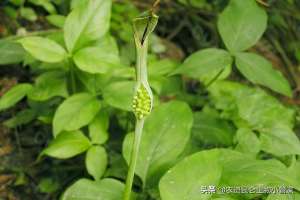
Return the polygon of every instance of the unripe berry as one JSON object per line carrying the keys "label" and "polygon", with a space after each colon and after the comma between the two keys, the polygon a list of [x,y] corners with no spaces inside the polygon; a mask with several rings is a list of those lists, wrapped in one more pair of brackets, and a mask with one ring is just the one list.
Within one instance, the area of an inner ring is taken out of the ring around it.
{"label": "unripe berry", "polygon": [[141,84],[139,88],[136,93],[136,94],[133,99],[133,106],[132,104],[133,111],[137,118],[140,119],[141,119],[149,114],[151,110],[151,99],[149,94],[148,93],[148,92],[144,86],[144,85]]}

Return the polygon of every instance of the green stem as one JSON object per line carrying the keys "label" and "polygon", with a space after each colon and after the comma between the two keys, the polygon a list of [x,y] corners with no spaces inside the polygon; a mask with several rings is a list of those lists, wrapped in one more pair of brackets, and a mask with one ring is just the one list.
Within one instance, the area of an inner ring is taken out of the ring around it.
{"label": "green stem", "polygon": [[137,160],[139,152],[139,148],[141,140],[144,122],[144,119],[138,120],[138,119],[136,120],[135,135],[133,149],[132,148],[130,163],[127,177],[126,182],[124,196],[124,200],[130,200],[131,193],[131,189],[133,184],[135,170],[137,162]]}
{"label": "green stem", "polygon": [[137,80],[135,80],[139,83],[148,84],[147,69],[147,55],[148,51],[147,40],[145,44],[143,45],[145,46],[137,46],[137,75],[136,73]]}
{"label": "green stem", "polygon": [[[134,142],[131,154],[131,158],[130,160],[128,173],[126,181],[124,196],[124,200],[130,200],[131,192],[132,187],[134,178],[135,170],[136,167],[140,144],[142,135],[144,122],[144,118],[140,119],[139,120],[137,116],[136,120],[135,131],[135,135]],[[142,83],[145,87],[150,88],[148,84],[147,77],[147,70],[146,66],[147,56],[147,45],[145,46],[137,46],[137,66],[136,70],[137,86],[141,85]],[[138,87],[135,88],[138,89]]]}

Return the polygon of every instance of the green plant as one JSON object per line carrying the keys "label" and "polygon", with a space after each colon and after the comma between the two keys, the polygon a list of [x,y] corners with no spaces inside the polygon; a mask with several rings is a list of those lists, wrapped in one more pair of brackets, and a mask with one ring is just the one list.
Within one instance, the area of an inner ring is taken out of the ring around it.
{"label": "green plant", "polygon": [[256,44],[266,29],[267,25],[267,16],[266,11],[262,8],[254,1],[250,1],[232,0],[221,14],[218,20],[218,30],[228,51],[222,49],[210,48],[198,51],[187,58],[182,66],[177,69],[175,73],[182,74],[194,78],[196,78],[207,83],[215,79],[224,79],[230,74],[233,60],[235,61],[235,65],[240,72],[250,81],[253,83],[265,86],[275,91],[288,96],[292,95],[290,87],[288,82],[279,71],[275,70],[270,62],[261,56],[250,52],[243,52]]}
{"label": "green plant", "polygon": [[[131,110],[131,99],[133,95],[134,82],[132,81],[134,74],[132,68],[121,65],[117,46],[113,37],[107,33],[109,26],[111,1],[105,0],[95,0],[82,5],[73,0],[72,5],[73,9],[66,19],[62,30],[29,33],[27,37],[12,37],[2,41],[0,48],[2,53],[1,65],[17,63],[23,61],[25,65],[30,65],[31,69],[38,74],[34,84],[26,83],[18,84],[3,96],[0,101],[1,110],[9,109],[27,96],[27,107],[5,122],[6,126],[13,128],[30,123],[35,119],[41,123],[52,125],[53,140],[40,155],[41,160],[45,155],[60,159],[68,159],[86,152],[85,163],[88,173],[98,182],[103,176],[108,164],[108,155],[104,146],[108,139],[109,115],[114,112],[113,107],[120,108],[124,110]],[[146,77],[145,65],[147,50],[148,31],[142,48],[140,45],[143,62],[139,66],[143,73],[136,84],[150,89]],[[62,199],[71,199],[77,191],[76,187],[86,187],[86,185],[97,185],[95,181],[79,180],[63,195]],[[103,190],[111,184],[115,187],[123,190],[124,185],[116,180],[106,179],[103,182]],[[150,77],[162,78],[175,66],[171,64],[163,73],[152,71]],[[150,110],[152,104],[147,97],[141,105],[146,110]],[[140,115],[138,110],[136,110],[138,120]],[[86,195],[84,191],[76,195]],[[60,40],[63,35],[64,40]]]}
{"label": "green plant", "polygon": [[128,174],[125,187],[124,200],[130,200],[130,197],[133,180],[136,166],[143,129],[145,117],[150,114],[153,104],[153,97],[151,89],[148,82],[147,65],[148,43],[149,36],[154,29],[158,21],[158,17],[151,12],[150,14],[146,14],[137,18],[133,21],[134,31],[134,37],[137,50],[137,57],[136,78],[137,82],[135,88],[135,94],[133,100],[133,110],[136,117],[136,123],[134,145],[132,151]]}
{"label": "green plant", "polygon": [[[1,49],[4,53],[1,65],[18,62],[24,59],[31,67],[36,69],[40,74],[33,85],[25,83],[16,85],[0,99],[1,110],[10,108],[26,96],[29,107],[17,114],[14,118],[8,120],[4,123],[11,128],[28,123],[35,119],[46,124],[52,123],[54,140],[49,145],[41,154],[40,158],[46,155],[60,159],[68,159],[86,151],[85,163],[88,173],[97,181],[101,179],[107,167],[107,153],[103,145],[107,141],[108,117],[107,106],[98,97],[105,83],[100,84],[104,77],[100,74],[112,77],[113,69],[119,69],[120,64],[117,47],[113,38],[108,35],[110,16],[111,0],[95,0],[83,5],[72,4],[73,9],[66,19],[62,31],[58,30],[51,36],[48,32],[44,38],[38,35],[30,36],[19,39],[18,37],[2,41]],[[80,129],[87,125],[89,137]],[[112,180],[112,184],[121,184],[115,180]],[[14,48],[21,49],[16,52],[11,52]],[[111,183],[110,178],[102,184]],[[16,60],[19,51],[22,56]],[[68,199],[68,192],[62,199]],[[60,36],[64,36],[64,41],[59,40]],[[15,43],[14,39],[23,47]]]}

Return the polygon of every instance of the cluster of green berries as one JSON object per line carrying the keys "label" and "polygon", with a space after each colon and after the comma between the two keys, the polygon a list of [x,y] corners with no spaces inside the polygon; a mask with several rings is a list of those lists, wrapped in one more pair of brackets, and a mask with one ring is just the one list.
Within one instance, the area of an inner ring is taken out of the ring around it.
{"label": "cluster of green berries", "polygon": [[138,119],[141,119],[149,114],[151,110],[151,99],[149,95],[147,90],[146,89],[143,85],[141,85],[133,99],[133,106],[132,104],[134,114],[135,114]]}

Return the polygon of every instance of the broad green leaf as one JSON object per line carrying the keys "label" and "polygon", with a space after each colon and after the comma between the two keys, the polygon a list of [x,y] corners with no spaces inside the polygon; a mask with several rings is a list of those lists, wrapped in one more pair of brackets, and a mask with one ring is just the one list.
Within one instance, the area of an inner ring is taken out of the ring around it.
{"label": "broad green leaf", "polygon": [[13,106],[27,95],[32,88],[33,87],[29,84],[23,83],[17,85],[12,88],[1,97],[0,102],[0,111],[7,109]]}
{"label": "broad green leaf", "polygon": [[181,77],[177,76],[170,77],[162,76],[150,76],[149,78],[149,82],[151,86],[155,92],[156,93],[161,96],[173,96],[181,94],[182,90],[182,81]]}
{"label": "broad green leaf", "polygon": [[28,97],[33,100],[40,101],[44,101],[56,96],[67,97],[68,95],[67,86],[65,76],[66,76],[64,72],[60,71],[51,71],[43,74],[36,79],[35,84],[32,90],[29,92]]}
{"label": "broad green leaf", "polygon": [[266,185],[264,186],[277,185],[277,186],[284,185],[291,185],[299,190],[299,181],[294,179],[287,171],[285,166],[277,160],[269,160],[265,161],[261,160],[253,161],[251,162],[243,160],[237,160],[226,164],[223,170],[222,181],[222,185],[234,185],[255,186],[259,186]]}
{"label": "broad green leaf", "polygon": [[236,98],[236,103],[238,107],[238,111],[239,115],[243,120],[247,121],[250,126],[254,129],[259,130],[263,130],[274,127],[274,125],[281,124],[292,128],[294,123],[294,110],[283,105],[275,98],[269,95],[261,89],[256,89],[246,88],[236,92],[238,92]]}
{"label": "broad green leaf", "polygon": [[[294,120],[294,111],[291,109],[284,106],[275,98],[269,95],[262,90],[247,87],[237,83],[227,82],[222,81],[212,85],[209,89],[212,95],[212,98],[217,109],[223,110],[222,115],[234,121],[237,127],[248,127],[252,130],[258,131],[260,134],[261,149],[267,152],[277,155],[284,155],[299,154],[299,140],[292,131]],[[253,144],[249,147],[253,149],[254,145]]]}
{"label": "broad green leaf", "polygon": [[148,70],[149,76],[160,76],[167,75],[175,70],[179,63],[173,60],[167,59],[161,59],[163,60],[159,60],[152,62],[150,62],[148,66]]}
{"label": "broad green leaf", "polygon": [[62,200],[121,200],[123,196],[124,184],[114,179],[107,178],[99,181],[93,181],[86,179],[81,179],[76,182],[67,189],[63,195],[61,199]]}
{"label": "broad green leaf", "polygon": [[120,61],[118,55],[117,55],[112,52],[106,51],[108,50],[100,47],[88,47],[83,49],[82,49],[75,54],[74,59],[75,62],[78,67],[79,68],[84,71],[87,72],[94,74],[94,73],[98,73],[103,74],[101,73],[106,73],[112,70],[112,69],[120,66]]}
{"label": "broad green leaf", "polygon": [[111,4],[112,4],[111,0],[92,0],[75,8],[74,8],[68,16],[65,23],[64,30],[64,36],[66,45],[69,52],[73,52],[86,45],[101,38],[108,31],[110,22],[111,8]]}
{"label": "broad green leaf", "polygon": [[217,116],[210,113],[200,112],[195,112],[194,115],[194,123],[192,131],[192,138],[197,141],[200,142],[204,143],[206,145],[228,146],[232,144],[233,142],[233,136],[235,132],[234,128],[230,125],[228,121],[222,119]]}
{"label": "broad green leaf", "polygon": [[258,55],[251,53],[240,53],[236,54],[236,65],[240,72],[249,80],[254,83],[260,84],[269,88],[279,93],[283,94],[287,96],[291,96],[292,94],[291,89],[288,82],[281,73],[273,68],[271,63],[269,61],[262,57]]}
{"label": "broad green leaf", "polygon": [[92,122],[90,123],[88,127],[89,131],[89,135],[93,144],[103,144],[107,141],[109,136],[108,131],[109,121],[109,117],[108,113],[104,111],[100,111],[96,116]]}
{"label": "broad green leaf", "polygon": [[215,81],[219,80],[223,80],[225,79],[231,74],[232,70],[232,65],[228,65],[222,70],[214,70],[202,75],[198,80],[205,84],[206,86],[207,87],[212,84],[216,82]]}
{"label": "broad green leaf", "polygon": [[259,130],[263,130],[274,127],[274,125],[280,124],[292,128],[294,123],[294,111],[291,109],[284,106],[275,98],[269,95],[261,89],[247,87],[247,86],[238,83],[227,81],[219,81],[208,88],[210,92],[212,101],[216,108],[223,111],[222,114],[223,117],[228,118],[234,121],[237,126],[243,126],[247,125],[252,129]]}
{"label": "broad green leaf", "polygon": [[206,186],[207,187],[212,185],[217,186],[221,177],[222,171],[222,166],[219,162],[219,150],[209,150],[196,153],[188,157],[181,161],[172,168],[164,175],[160,181],[159,188],[162,200],[184,200],[182,199],[191,200],[209,200],[212,194],[208,194],[202,193],[201,188]]}
{"label": "broad green leaf", "polygon": [[[47,38],[52,40],[54,41],[60,45],[65,48],[64,36],[62,31],[56,31],[47,35]],[[67,58],[61,62],[59,63],[43,63],[41,64],[48,65],[52,66],[52,68],[62,67],[66,69],[69,69],[69,64],[71,63],[69,63],[71,55],[69,54],[67,54]]]}
{"label": "broad green leaf", "polygon": [[32,8],[28,7],[21,7],[20,10],[20,16],[26,19],[27,20],[32,21],[32,22],[36,21],[38,17],[34,10]]}
{"label": "broad green leaf", "polygon": [[51,14],[56,14],[57,12],[55,7],[51,2],[42,0],[43,1],[45,2],[40,5],[41,6],[45,9],[45,10]]}
{"label": "broad green leaf", "polygon": [[113,107],[115,107],[123,110],[130,111],[132,110],[132,99],[134,95],[134,89],[135,83],[132,81],[121,81],[117,82],[113,82],[105,87],[103,91],[104,99],[106,103]]}
{"label": "broad green leaf", "polygon": [[277,125],[270,129],[262,130],[260,135],[261,145],[262,150],[275,155],[277,156],[281,156],[297,154],[300,155],[300,142],[296,134],[288,127],[280,125]]}
{"label": "broad green leaf", "polygon": [[105,150],[102,146],[97,145],[90,148],[87,152],[85,162],[88,173],[96,180],[100,180],[100,179],[103,175],[107,167],[107,154]]}
{"label": "broad green leaf", "polygon": [[165,82],[170,79],[167,79],[169,78],[159,76],[157,77],[149,77],[149,81],[148,79],[150,85],[154,92],[160,95],[161,95],[162,89],[164,85],[164,81]]}
{"label": "broad green leaf", "polygon": [[[169,168],[171,163],[175,161],[180,154],[184,149],[189,139],[193,120],[192,113],[189,107],[186,103],[178,101],[174,101],[161,105],[155,108],[150,116],[146,119],[141,140],[139,155],[137,162],[136,172],[143,181],[144,185],[148,184],[150,185],[154,184],[165,171]],[[123,144],[123,154],[128,164],[130,159],[130,155],[132,148],[134,134],[130,132],[126,137]]]}
{"label": "broad green leaf", "polygon": [[114,151],[110,151],[109,158],[109,167],[105,173],[105,176],[108,177],[113,177],[124,180],[126,179],[128,168],[127,164],[122,155],[118,152]]}
{"label": "broad green leaf", "polygon": [[42,155],[47,155],[56,158],[61,159],[65,159],[73,157],[84,152],[88,149],[90,148],[91,144],[88,138],[80,131],[74,131],[70,132],[63,132],[59,135],[51,142],[47,148],[43,150]]}
{"label": "broad green leaf", "polygon": [[220,186],[241,186],[239,185],[248,186],[276,186],[287,185],[299,189],[300,185],[300,180],[296,179],[289,171],[287,167],[282,163],[277,160],[256,160],[244,154],[229,150],[225,149],[221,151],[220,157],[223,167],[222,177],[220,182]]}
{"label": "broad green leaf", "polygon": [[231,66],[232,61],[232,57],[231,56],[227,51],[220,49],[212,48],[208,48],[210,49],[206,49],[198,51],[189,56],[184,62],[178,69],[176,69],[174,73],[178,73],[183,74],[190,77],[200,79],[204,77],[209,73],[213,73],[217,72],[218,73],[225,69],[227,66]]}
{"label": "broad green leaf", "polygon": [[93,74],[98,73],[102,74],[113,70],[116,68],[121,66],[119,57],[119,53],[118,48],[116,42],[113,37],[109,36],[108,36],[101,39],[101,42],[98,42],[95,47],[90,47],[84,48],[78,51],[74,56],[74,60],[77,66],[82,70]]}
{"label": "broad green leaf", "polygon": [[52,14],[54,15],[50,15],[46,17],[47,21],[51,24],[59,28],[63,28],[63,27],[65,23],[66,17],[62,15]]}
{"label": "broad green leaf", "polygon": [[236,118],[240,118],[238,114],[237,102],[236,98],[237,94],[245,88],[246,89],[248,88],[247,87],[243,85],[236,82],[224,81],[217,81],[212,85],[208,88],[208,89],[212,103],[216,109],[221,111],[221,116],[226,119],[232,120],[235,122]]}
{"label": "broad green leaf", "polygon": [[134,79],[135,75],[135,69],[132,67],[121,67],[119,68],[115,68],[112,73],[112,74],[114,77],[123,78],[130,79]]}
{"label": "broad green leaf", "polygon": [[[160,189],[162,200],[169,199],[194,199],[210,199],[209,196],[201,196],[201,186],[207,186],[212,185],[221,187],[226,186],[244,186],[253,187],[276,186],[283,186],[281,185],[291,186],[296,189],[299,189],[300,185],[300,180],[294,177],[293,175],[286,166],[277,160],[255,160],[254,158],[238,152],[226,149],[213,149],[215,150],[202,151],[194,154],[186,158],[177,164],[167,173],[163,177],[160,182]],[[215,176],[210,176],[219,170],[220,176],[218,179],[212,179],[217,177]],[[188,198],[183,198],[186,196],[175,196],[179,194],[183,191],[182,195],[194,194],[196,196],[188,196]],[[214,180],[217,182],[207,182]],[[206,182],[202,183],[203,178]],[[218,156],[213,156],[214,154]]]}
{"label": "broad green leaf", "polygon": [[118,44],[116,38],[109,34],[107,34],[105,35],[95,42],[94,42],[92,46],[97,47],[99,47],[106,50],[108,54],[113,54],[110,56],[114,55],[115,57],[119,56],[119,49]]}
{"label": "broad green leaf", "polygon": [[14,64],[23,61],[25,56],[25,52],[21,45],[15,42],[3,40],[0,40],[0,65]]}
{"label": "broad green leaf", "polygon": [[236,146],[235,150],[239,151],[246,154],[250,154],[254,156],[254,158],[259,151],[260,151],[261,147],[260,141],[253,131],[252,133],[251,129],[245,128],[241,128],[237,131],[236,135],[236,139],[238,143]]}
{"label": "broad green leaf", "polygon": [[84,4],[87,4],[89,0],[71,0],[71,9],[74,9],[81,6],[84,6]]}
{"label": "broad green leaf", "polygon": [[24,49],[30,53],[33,57],[41,61],[51,63],[55,63],[63,61],[66,56],[67,56],[66,52],[63,47],[62,48],[59,44],[52,40],[45,38],[35,36],[31,37],[26,37],[18,41],[23,45]]}
{"label": "broad green leaf", "polygon": [[51,0],[29,0],[29,2],[35,5],[43,7],[46,11],[53,14],[56,13],[56,9],[53,4],[49,1]]}
{"label": "broad green leaf", "polygon": [[228,50],[232,52],[244,51],[254,45],[260,38],[266,29],[267,25],[267,16],[266,12],[262,8],[257,5],[256,1],[252,0],[231,0],[229,4],[223,12],[219,17],[218,24],[218,29],[225,44]]}
{"label": "broad green leaf", "polygon": [[290,173],[297,179],[300,180],[300,162],[299,158],[298,160],[295,159],[292,163],[289,168]]}
{"label": "broad green leaf", "polygon": [[109,82],[110,84],[110,81],[112,77],[108,74],[92,74],[79,70],[75,70],[76,74],[76,76],[79,80],[85,90],[94,95],[98,95],[102,93],[103,87],[104,89]]}
{"label": "broad green leaf", "polygon": [[16,114],[16,116],[5,121],[4,122],[3,124],[8,127],[10,128],[14,128],[18,126],[30,123],[36,116],[36,112],[34,110],[28,109],[24,109]]}
{"label": "broad green leaf", "polygon": [[53,121],[53,130],[54,136],[57,136],[60,132],[64,130],[69,131],[76,130],[84,126],[89,124],[94,118],[98,112],[100,108],[100,103],[97,98],[87,93],[78,93],[66,99],[58,108],[55,113]]}

